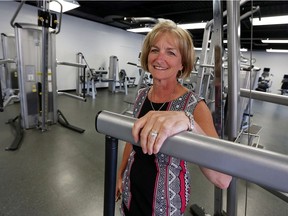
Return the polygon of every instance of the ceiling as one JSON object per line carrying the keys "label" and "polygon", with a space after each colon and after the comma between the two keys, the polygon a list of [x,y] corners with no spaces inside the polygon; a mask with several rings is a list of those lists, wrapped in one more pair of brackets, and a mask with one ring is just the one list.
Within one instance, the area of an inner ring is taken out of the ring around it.
{"label": "ceiling", "polygon": [[[178,23],[191,23],[204,21],[205,22],[213,19],[213,2],[208,0],[188,1],[92,1],[78,1],[81,7],[65,13],[70,15],[97,22],[123,29],[137,27],[129,21],[125,21],[123,17],[149,17],[157,19],[160,18],[170,19]],[[288,44],[263,44],[260,39],[288,39],[288,24],[281,25],[255,26],[251,27],[251,23],[249,18],[246,18],[241,21],[241,48],[246,48],[250,51],[251,45],[253,50],[264,50],[269,48],[280,49],[288,49]],[[288,1],[281,0],[283,1],[248,1],[240,7],[240,13],[241,15],[251,10],[251,5],[260,7],[260,11],[253,14],[254,17],[262,17],[280,15],[288,15]],[[195,47],[201,47],[204,30],[191,30],[193,37]],[[226,1],[222,1],[223,10],[226,10]],[[225,16],[223,23],[227,23],[227,20]],[[226,32],[224,32],[224,37],[226,40]],[[149,23],[141,23],[142,26]],[[252,35],[254,39],[250,39]]]}

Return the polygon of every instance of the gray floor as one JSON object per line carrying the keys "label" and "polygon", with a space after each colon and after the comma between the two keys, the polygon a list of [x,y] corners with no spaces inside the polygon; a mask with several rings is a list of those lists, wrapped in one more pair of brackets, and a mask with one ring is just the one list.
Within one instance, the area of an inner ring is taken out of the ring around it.
{"label": "gray floor", "polygon": [[[93,216],[103,215],[104,158],[104,135],[95,132],[95,117],[97,112],[104,109],[115,112],[120,112],[128,106],[123,101],[124,93],[111,94],[107,89],[100,89],[95,100],[88,98],[87,103],[63,96],[59,96],[58,106],[70,123],[86,130],[83,134],[76,133],[57,124],[50,127],[48,131],[44,133],[36,129],[26,130],[20,150],[10,152],[4,151],[5,147],[10,145],[14,137],[13,132],[8,124],[4,124],[8,119],[13,118],[19,113],[19,103],[8,106],[4,112],[0,114],[0,216]],[[288,155],[287,132],[287,126],[288,112],[286,107],[263,102],[255,101],[253,106],[254,110],[253,123],[263,127],[260,133],[260,143],[267,149]],[[256,185],[238,179],[238,215],[257,216],[288,216],[288,204],[282,200]],[[191,164],[192,188],[191,203],[196,203],[200,206],[205,208],[208,213],[213,214],[213,186],[202,176],[197,166]],[[119,161],[123,144],[119,146]],[[135,89],[129,88],[130,95]],[[115,215],[119,215],[117,208]]]}

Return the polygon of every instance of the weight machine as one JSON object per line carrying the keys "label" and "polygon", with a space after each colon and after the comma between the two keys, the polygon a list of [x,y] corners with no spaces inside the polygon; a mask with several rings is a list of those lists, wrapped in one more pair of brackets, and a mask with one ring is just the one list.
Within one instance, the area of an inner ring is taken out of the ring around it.
{"label": "weight machine", "polygon": [[5,107],[12,101],[19,101],[19,97],[18,95],[19,91],[18,82],[18,78],[17,65],[15,64],[16,54],[16,49],[15,36],[13,35],[9,35],[2,33],[1,34],[1,41],[3,54],[3,58],[0,62],[0,65],[4,66],[2,67],[1,68],[0,81],[1,89],[0,87],[1,93],[0,112],[3,112]]}
{"label": "weight machine", "polygon": [[124,103],[125,101],[128,105],[127,108],[124,109],[121,113],[121,114],[125,114],[132,115],[132,108],[135,101],[136,96],[139,90],[140,89],[148,86],[151,85],[151,79],[152,77],[149,78],[149,76],[141,67],[141,66],[135,63],[129,62],[126,63],[133,66],[137,66],[135,67],[139,68],[139,73],[140,77],[138,81],[137,87],[134,95],[124,98]]}
{"label": "weight machine", "polygon": [[288,94],[288,74],[285,74],[283,77],[282,82],[281,80],[282,85],[281,83],[281,90],[280,88],[281,94],[282,95]]}
{"label": "weight machine", "polygon": [[272,81],[271,81],[270,77],[274,75],[270,74],[270,68],[264,68],[262,73],[258,80],[258,85],[256,89],[258,91],[268,92],[271,90],[269,90],[272,85]]}
{"label": "weight machine", "polygon": [[[116,57],[118,56],[110,56],[109,61],[109,79],[114,81],[110,82],[108,87],[109,89],[112,93],[123,92],[126,94],[124,95],[128,95],[128,82],[126,78],[124,77],[120,77],[123,75],[119,73],[121,72],[119,69],[119,59]],[[119,83],[119,90],[116,90],[116,84]],[[118,75],[118,81],[117,78],[117,73]],[[123,90],[122,88],[123,86]]]}
{"label": "weight machine", "polygon": [[[123,74],[121,71],[118,73],[119,69],[117,56],[110,56],[109,59],[109,70],[107,71],[100,67],[98,70],[94,70],[96,69],[90,67],[86,59],[85,58],[83,53],[79,52],[78,54],[77,52],[77,59],[78,63],[86,65],[88,69],[87,73],[80,68],[78,69],[78,73],[76,86],[76,91],[78,95],[82,95],[86,93],[91,96],[94,100],[95,99],[97,94],[96,83],[108,83],[108,88],[112,93],[123,92],[124,92],[126,96],[128,94],[128,90],[127,88],[130,83],[129,84],[126,76],[126,78],[121,75]],[[119,90],[116,90],[116,84],[119,83]],[[118,76],[119,80],[117,80],[117,72]],[[108,78],[105,77],[108,75]]]}
{"label": "weight machine", "polygon": [[[204,30],[202,46],[202,51],[199,59],[199,63],[196,63],[198,68],[196,72],[196,86],[194,89],[195,93],[201,95],[206,101],[213,114],[215,126],[219,136],[222,138],[224,137],[224,126],[225,102],[229,107],[228,119],[230,118],[234,119],[234,124],[229,124],[228,135],[228,139],[234,141],[236,137],[240,126],[239,122],[244,112],[243,108],[239,109],[239,107],[246,107],[242,98],[240,98],[239,103],[236,101],[238,96],[235,93],[232,97],[233,92],[236,92],[239,87],[238,81],[239,79],[240,67],[245,69],[243,81],[247,83],[254,82],[249,80],[249,76],[252,68],[247,65],[239,65],[240,53],[240,47],[237,46],[236,41],[240,39],[236,33],[236,28],[239,24],[241,20],[250,16],[259,10],[259,6],[241,16],[238,11],[241,5],[243,5],[247,1],[233,2],[227,2],[227,11],[222,12],[221,1],[213,0],[213,20],[208,21]],[[215,187],[215,192],[214,215],[222,215],[222,191]],[[226,66],[223,62],[223,53],[222,35],[224,30],[228,30],[228,41],[230,42],[228,45],[229,58],[226,58]],[[233,198],[233,194],[236,193],[235,180],[233,180],[228,191],[228,200],[231,204],[231,209],[228,209],[228,213],[234,214],[233,212],[236,208]],[[228,92],[229,99],[225,101],[223,97],[225,92],[224,89],[224,70],[228,71]],[[198,206],[193,205],[191,208],[191,212],[198,212],[196,215],[204,214],[204,212],[200,213]],[[228,24],[223,25],[223,17],[227,17]]]}
{"label": "weight machine", "polygon": [[57,97],[58,93],[56,87],[56,66],[61,64],[80,67],[84,67],[86,65],[61,63],[56,61],[55,36],[60,32],[62,13],[62,5],[59,3],[61,10],[58,21],[56,14],[50,12],[48,8],[48,2],[44,0],[43,1],[41,6],[42,10],[38,9],[38,25],[26,23],[16,23],[14,22],[25,1],[22,1],[16,11],[10,23],[13,28],[14,28],[17,54],[17,61],[16,61],[18,73],[19,95],[21,114],[13,119],[7,122],[15,124],[18,119],[18,123],[16,129],[17,135],[11,146],[6,148],[6,150],[16,150],[18,148],[23,136],[24,129],[30,129],[37,128],[42,130],[42,132],[47,131],[49,125],[59,123],[63,126],[82,134],[85,130],[74,126],[69,123],[62,113],[57,107]]}

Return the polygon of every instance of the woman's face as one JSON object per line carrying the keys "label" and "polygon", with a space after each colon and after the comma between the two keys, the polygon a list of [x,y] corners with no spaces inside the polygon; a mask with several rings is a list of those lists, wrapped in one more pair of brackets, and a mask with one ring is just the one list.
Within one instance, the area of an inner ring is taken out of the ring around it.
{"label": "woman's face", "polygon": [[170,33],[161,33],[156,39],[149,52],[148,57],[148,68],[154,79],[164,80],[167,79],[176,79],[178,71],[183,69],[182,63],[182,59],[176,38]]}

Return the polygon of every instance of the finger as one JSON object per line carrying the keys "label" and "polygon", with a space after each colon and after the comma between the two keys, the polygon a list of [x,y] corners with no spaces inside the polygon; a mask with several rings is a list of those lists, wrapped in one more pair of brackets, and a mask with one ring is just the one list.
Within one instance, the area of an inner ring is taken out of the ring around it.
{"label": "finger", "polygon": [[122,195],[122,193],[118,193],[115,199],[115,202],[119,201],[121,199]]}
{"label": "finger", "polygon": [[148,134],[146,130],[142,130],[140,134],[140,143],[143,153],[146,154],[147,152],[147,147],[149,136],[149,132]]}
{"label": "finger", "polygon": [[156,129],[152,129],[149,134],[148,139],[147,146],[146,144],[147,149],[147,153],[150,155],[153,154],[154,145],[158,135],[158,133]]}
{"label": "finger", "polygon": [[161,122],[161,126],[158,131],[158,135],[153,146],[153,153],[156,154],[158,153],[164,142],[167,138],[176,134],[184,130],[186,130],[186,125],[183,125],[181,121],[177,122],[173,124],[170,124],[169,121],[163,120],[160,119],[156,122]]}
{"label": "finger", "polygon": [[137,143],[139,140],[139,135],[142,129],[145,125],[147,121],[147,117],[146,115],[140,118],[135,121],[133,126],[132,129],[132,135],[134,139],[135,142]]}
{"label": "finger", "polygon": [[161,136],[159,132],[159,136],[158,134],[157,138],[154,143],[152,151],[153,154],[157,154],[162,146],[167,137],[168,136],[164,136],[162,133]]}
{"label": "finger", "polygon": [[[142,127],[142,128],[140,132],[140,142],[142,149],[142,150],[145,155],[148,151],[148,147],[149,143],[154,143],[154,139],[153,141],[150,136],[151,129],[152,129],[155,122],[156,117],[153,116],[155,116],[155,112],[150,112],[140,119],[138,120],[140,121],[135,124],[135,131],[133,132],[136,132],[137,127]],[[139,126],[140,125],[142,126]],[[151,154],[151,151],[150,152]]]}
{"label": "finger", "polygon": [[[158,141],[161,128],[163,124],[164,118],[160,116],[159,117],[159,113],[155,113],[153,116],[154,121],[150,121],[151,126],[148,128],[152,128],[149,132],[149,136],[147,141],[148,141],[146,145],[147,147],[147,151],[149,155],[153,154],[154,152],[155,145]],[[162,139],[160,139],[160,143],[159,143],[161,146],[161,142],[163,143]],[[158,146],[157,149],[159,149]]]}
{"label": "finger", "polygon": [[159,131],[158,134],[157,139],[156,139],[152,150],[154,154],[157,154],[162,146],[164,142],[167,138],[169,135],[169,130],[168,132],[166,128],[165,129],[165,124],[166,123],[162,124],[158,131]]}

